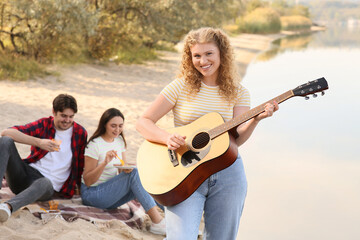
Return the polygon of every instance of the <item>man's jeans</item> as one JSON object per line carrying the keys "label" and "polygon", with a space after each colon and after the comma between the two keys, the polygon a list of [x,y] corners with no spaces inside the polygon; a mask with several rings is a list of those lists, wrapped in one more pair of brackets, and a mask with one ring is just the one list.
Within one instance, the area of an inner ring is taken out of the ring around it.
{"label": "man's jeans", "polygon": [[[37,170],[28,165],[27,163],[23,162],[17,150],[14,142],[12,138],[4,136],[5,137],[0,137],[0,180],[5,175],[6,180],[12,192],[17,195],[13,198],[6,202],[11,205],[13,212],[26,205],[34,202],[38,200],[50,200],[54,192],[52,184],[50,180],[46,178]],[[0,189],[1,187],[1,181],[0,183]]]}

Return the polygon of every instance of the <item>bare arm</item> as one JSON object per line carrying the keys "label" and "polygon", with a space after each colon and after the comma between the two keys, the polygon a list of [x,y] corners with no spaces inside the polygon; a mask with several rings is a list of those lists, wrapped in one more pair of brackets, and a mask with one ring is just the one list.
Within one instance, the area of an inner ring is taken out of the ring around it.
{"label": "bare arm", "polygon": [[8,128],[10,129],[6,129],[1,132],[1,136],[7,136],[11,138],[16,142],[33,146],[38,147],[44,150],[52,152],[58,150],[60,146],[59,144],[49,139],[42,139],[25,134],[16,129],[14,129]]}
{"label": "bare arm", "polygon": [[[243,124],[239,126],[238,125],[237,131],[239,135],[236,139],[236,142],[238,146],[240,146],[247,141],[252,134],[253,132],[260,120],[264,119],[273,115],[273,113],[279,109],[279,105],[275,102],[272,104],[266,104],[265,109],[265,111],[254,118]],[[234,110],[234,117],[235,117],[242,114],[246,112],[251,109],[248,107],[235,107]]]}
{"label": "bare arm", "polygon": [[171,110],[173,106],[164,96],[160,94],[139,119],[136,124],[136,128],[139,133],[146,139],[153,142],[161,143],[168,146],[168,148],[174,150],[185,144],[185,137],[178,134],[177,133],[171,134],[164,130],[156,126],[156,122]]}
{"label": "bare arm", "polygon": [[98,160],[90,157],[89,156],[85,156],[84,172],[83,175],[84,181],[87,186],[90,186],[96,182],[97,182],[104,170],[106,165],[115,157],[116,152],[112,150],[113,151],[108,151],[106,154],[105,161],[101,162],[102,163],[98,164]]}

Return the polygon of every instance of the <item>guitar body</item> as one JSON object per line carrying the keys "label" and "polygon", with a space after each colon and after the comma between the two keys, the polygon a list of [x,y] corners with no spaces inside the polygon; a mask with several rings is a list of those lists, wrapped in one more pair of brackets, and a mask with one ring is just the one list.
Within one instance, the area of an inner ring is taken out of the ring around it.
{"label": "guitar body", "polygon": [[170,206],[179,203],[189,197],[208,177],[217,172],[228,167],[236,160],[238,149],[234,139],[228,132],[235,129],[238,126],[265,111],[266,104],[280,103],[294,96],[301,96],[307,98],[311,93],[315,97],[317,92],[322,92],[329,88],[325,78],[320,78],[313,81],[303,84],[292,90],[290,90],[269,101],[250,110],[226,122],[225,123],[220,114],[214,112],[206,114],[188,125],[168,130],[171,133],[177,133],[186,137],[186,146],[183,146],[175,151],[171,151],[164,145],[146,141],[140,146],[137,157],[137,162],[140,179],[145,190],[151,194],[161,205]]}
{"label": "guitar body", "polygon": [[[140,146],[137,157],[137,163],[140,179],[145,190],[151,194],[157,202],[163,205],[168,206],[174,205],[184,200],[188,197],[211,175],[229,166],[236,160],[238,151],[234,138],[227,132],[220,135],[213,139],[207,138],[207,131],[224,123],[224,121],[220,114],[214,112],[205,115],[187,125],[181,127],[169,129],[168,132],[176,132],[186,137],[186,146],[179,148],[175,153],[178,165],[174,164],[171,160],[167,146],[146,141]],[[201,143],[196,145],[199,139]]]}

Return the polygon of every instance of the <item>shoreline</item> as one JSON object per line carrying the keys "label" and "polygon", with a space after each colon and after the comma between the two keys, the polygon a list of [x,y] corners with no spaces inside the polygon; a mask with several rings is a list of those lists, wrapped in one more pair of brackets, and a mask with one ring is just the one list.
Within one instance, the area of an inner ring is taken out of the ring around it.
{"label": "shoreline", "polygon": [[252,63],[256,59],[258,55],[270,49],[273,42],[284,37],[289,36],[286,34],[281,33],[277,34],[262,35],[252,34],[242,34],[235,37],[230,37],[232,44],[234,48],[235,57],[237,64],[239,73],[242,79],[245,76],[248,65]]}
{"label": "shoreline", "polygon": [[[50,76],[40,79],[23,82],[17,82],[5,80],[0,82],[0,110],[5,113],[0,125],[1,130],[14,125],[21,125],[52,114],[51,109],[53,99],[57,94],[64,93],[71,94],[77,99],[79,110],[75,117],[75,121],[85,127],[90,135],[94,132],[101,114],[108,108],[113,107],[119,108],[125,114],[125,136],[128,144],[127,157],[130,163],[135,163],[137,150],[143,139],[135,129],[135,122],[148,106],[160,92],[164,86],[174,78],[178,70],[181,58],[181,54],[177,52],[162,52],[159,60],[148,62],[142,65],[120,65],[110,64],[106,66],[91,64],[82,64],[65,67],[58,67],[54,66],[55,70],[61,72],[61,76]],[[16,211],[6,223],[0,223],[1,235],[10,239],[47,239],[51,238],[62,239],[74,239],[93,240],[101,238],[112,239],[163,239],[163,237],[143,230],[132,229],[118,221],[112,221],[105,227],[100,227],[87,221],[80,219],[70,223],[60,219],[54,219],[45,224],[38,218],[33,216],[27,209]],[[243,77],[249,64],[261,53],[270,48],[274,40],[287,36],[283,34],[266,35],[242,34],[235,37],[230,37],[233,47],[240,75]],[[159,120],[158,125],[163,128],[172,127],[172,118],[170,114]],[[21,144],[17,144],[20,155],[25,158],[29,152],[29,147]]]}

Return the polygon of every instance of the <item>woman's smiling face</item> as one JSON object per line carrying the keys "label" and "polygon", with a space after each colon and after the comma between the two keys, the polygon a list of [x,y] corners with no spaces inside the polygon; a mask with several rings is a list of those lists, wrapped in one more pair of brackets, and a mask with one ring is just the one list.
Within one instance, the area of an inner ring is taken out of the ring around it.
{"label": "woman's smiling face", "polygon": [[208,80],[214,83],[215,83],[218,75],[220,63],[220,51],[216,44],[212,42],[208,43],[198,43],[193,46],[190,48],[192,56],[192,62],[195,68],[204,76],[204,80],[206,81]]}
{"label": "woman's smiling face", "polygon": [[106,128],[106,132],[105,135],[110,138],[114,138],[118,137],[123,130],[124,122],[124,121],[120,116],[116,116],[109,120],[105,127]]}

